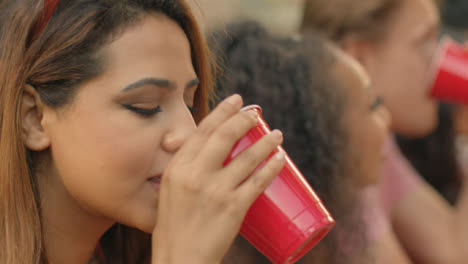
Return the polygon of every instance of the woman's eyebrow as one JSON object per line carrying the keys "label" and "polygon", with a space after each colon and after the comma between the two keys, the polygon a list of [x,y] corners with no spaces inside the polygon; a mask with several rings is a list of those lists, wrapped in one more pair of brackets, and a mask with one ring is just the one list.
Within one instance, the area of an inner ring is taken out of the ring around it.
{"label": "woman's eyebrow", "polygon": [[[152,85],[162,88],[170,89],[174,89],[177,87],[176,86],[175,82],[170,81],[166,79],[156,78],[151,77],[149,78],[145,78],[137,81],[125,87],[121,92],[125,92],[144,86],[149,84]],[[198,78],[194,78],[196,79],[193,79],[187,83],[185,89],[190,88],[200,84],[200,82]]]}
{"label": "woman's eyebrow", "polygon": [[162,88],[170,89],[174,89],[176,87],[175,83],[170,81],[166,79],[155,78],[151,77],[152,78],[145,78],[137,81],[125,87],[121,92],[125,92],[144,86],[149,84],[152,85]]}

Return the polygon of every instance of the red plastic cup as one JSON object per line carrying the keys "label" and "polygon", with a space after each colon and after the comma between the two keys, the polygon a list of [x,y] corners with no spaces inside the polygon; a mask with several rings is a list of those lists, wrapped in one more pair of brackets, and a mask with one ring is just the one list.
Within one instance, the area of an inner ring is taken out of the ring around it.
{"label": "red plastic cup", "polygon": [[430,73],[430,83],[431,87],[430,94],[431,96],[440,100],[455,103],[459,103],[468,104],[468,49],[446,36],[442,41],[434,58]]}
{"label": "red plastic cup", "polygon": [[[270,185],[257,199],[248,211],[241,228],[240,234],[269,259],[275,264],[294,263],[302,257],[322,239],[334,227],[335,221],[290,158],[286,154],[286,164]],[[271,131],[261,115],[261,109],[258,105],[245,106],[241,111],[256,111],[260,117],[257,125],[235,144],[229,156],[223,164],[226,165],[239,154]],[[266,160],[270,158],[282,149],[278,148]]]}

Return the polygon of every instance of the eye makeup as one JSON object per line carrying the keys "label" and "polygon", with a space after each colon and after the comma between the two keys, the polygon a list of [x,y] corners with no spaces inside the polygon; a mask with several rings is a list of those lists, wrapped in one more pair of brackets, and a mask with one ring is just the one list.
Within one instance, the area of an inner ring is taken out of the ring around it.
{"label": "eye makeup", "polygon": [[[141,108],[130,105],[124,104],[123,107],[143,117],[147,117],[148,118],[153,116],[163,111],[161,107],[160,106],[153,108],[149,109]],[[194,107],[187,106],[188,110],[192,113],[190,114],[196,114],[194,113],[198,112],[198,108]]]}
{"label": "eye makeup", "polygon": [[122,106],[131,111],[143,117],[151,117],[160,112],[162,112],[162,110],[160,106],[158,106],[154,108],[148,109],[136,107],[131,105],[123,104]]}
{"label": "eye makeup", "polygon": [[[176,89],[176,84],[173,82],[165,79],[149,78],[145,78],[131,84],[124,88],[116,101],[126,109],[144,118],[149,118],[163,111],[160,105],[164,102],[169,95]],[[184,98],[186,102],[193,102],[194,95],[198,87],[199,81],[198,79],[194,79],[187,83],[184,93]],[[185,106],[192,114],[196,113],[199,109],[188,104]]]}

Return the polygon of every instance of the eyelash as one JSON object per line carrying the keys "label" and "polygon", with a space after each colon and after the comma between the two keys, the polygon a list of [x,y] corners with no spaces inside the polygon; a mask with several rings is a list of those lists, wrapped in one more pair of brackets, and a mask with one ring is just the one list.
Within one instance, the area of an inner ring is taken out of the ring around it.
{"label": "eyelash", "polygon": [[159,106],[155,108],[149,109],[138,108],[131,105],[123,105],[124,107],[133,112],[144,117],[149,117],[153,116],[158,113],[163,111],[162,110],[160,106]]}
{"label": "eyelash", "polygon": [[375,111],[376,109],[382,105],[383,101],[381,97],[377,96],[374,100],[370,107],[371,111]]}
{"label": "eyelash", "polygon": [[[153,116],[158,113],[163,111],[160,106],[159,106],[155,108],[149,109],[138,108],[131,105],[123,105],[124,107],[133,112],[144,117],[148,117],[146,118]],[[198,112],[198,108],[194,107],[187,106],[187,107],[192,114]]]}

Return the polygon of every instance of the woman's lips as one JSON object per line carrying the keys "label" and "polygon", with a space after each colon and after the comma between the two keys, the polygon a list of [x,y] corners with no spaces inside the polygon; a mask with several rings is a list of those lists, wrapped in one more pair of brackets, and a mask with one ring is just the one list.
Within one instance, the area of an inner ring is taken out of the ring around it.
{"label": "woman's lips", "polygon": [[161,180],[161,176],[155,176],[157,177],[153,177],[147,180],[153,185],[154,189],[158,191],[160,187]]}

